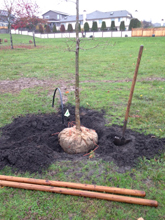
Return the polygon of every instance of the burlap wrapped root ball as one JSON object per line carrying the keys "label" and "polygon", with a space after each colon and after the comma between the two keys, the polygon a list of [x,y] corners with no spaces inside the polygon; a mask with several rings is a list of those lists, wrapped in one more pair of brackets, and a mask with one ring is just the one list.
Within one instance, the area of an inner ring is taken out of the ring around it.
{"label": "burlap wrapped root ball", "polygon": [[61,131],[58,136],[60,145],[66,153],[73,154],[82,153],[86,153],[89,151],[94,149],[98,141],[98,136],[96,132],[94,130],[86,128],[87,127],[81,127],[81,131],[77,130],[75,125],[74,127],[67,128]]}

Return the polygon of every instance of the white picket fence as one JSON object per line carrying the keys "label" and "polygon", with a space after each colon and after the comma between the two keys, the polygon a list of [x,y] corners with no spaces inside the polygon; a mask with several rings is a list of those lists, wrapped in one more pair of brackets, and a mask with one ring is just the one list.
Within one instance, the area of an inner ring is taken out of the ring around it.
{"label": "white picket fence", "polygon": [[[86,37],[89,38],[90,36],[102,38],[100,37],[131,37],[131,31],[116,31],[110,32],[112,31],[107,31],[105,32],[86,32]],[[42,34],[37,33],[36,32],[35,37],[42,38],[74,38],[76,37],[76,33],[58,33]],[[24,31],[15,30],[11,30],[12,34],[19,34],[32,36],[33,34],[32,32]],[[82,33],[79,33],[79,37],[82,37]]]}

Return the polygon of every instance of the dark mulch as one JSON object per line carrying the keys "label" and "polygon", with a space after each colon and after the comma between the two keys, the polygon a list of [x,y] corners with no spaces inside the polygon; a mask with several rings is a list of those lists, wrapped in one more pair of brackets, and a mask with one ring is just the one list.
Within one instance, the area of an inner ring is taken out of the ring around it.
{"label": "dark mulch", "polygon": [[[19,171],[40,172],[42,168],[46,169],[53,161],[66,160],[85,160],[89,157],[81,154],[73,155],[66,154],[62,149],[58,143],[58,135],[51,135],[57,132],[60,132],[63,128],[68,127],[68,121],[74,121],[74,107],[68,106],[69,111],[71,115],[69,118],[65,118],[65,125],[62,124],[60,110],[57,114],[53,113],[49,114],[29,115],[22,117],[15,118],[11,124],[7,125],[1,129],[2,134],[0,138],[0,170],[6,166],[10,166],[13,168],[17,168]],[[112,161],[116,163],[120,167],[132,167],[136,165],[138,158],[144,156],[148,159],[152,158],[156,155],[165,152],[165,138],[160,139],[149,135],[142,134],[132,130],[126,130],[126,138],[132,138],[131,142],[123,146],[116,146],[113,142],[115,135],[121,135],[121,127],[116,125],[107,128],[105,125],[104,113],[86,109],[84,108],[80,108],[81,116],[81,125],[94,129],[98,133],[99,139],[99,148],[95,151],[95,155],[94,159],[100,159],[111,162]]]}

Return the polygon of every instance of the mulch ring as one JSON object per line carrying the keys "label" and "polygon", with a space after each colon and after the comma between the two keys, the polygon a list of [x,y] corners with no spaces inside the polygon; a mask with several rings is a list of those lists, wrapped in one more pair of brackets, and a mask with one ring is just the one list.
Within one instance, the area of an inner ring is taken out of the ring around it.
{"label": "mulch ring", "polygon": [[[70,114],[69,118],[65,117],[65,121],[64,126],[62,123],[61,112],[48,114],[28,115],[19,117],[14,119],[13,122],[0,129],[1,134],[0,141],[0,170],[6,166],[9,166],[21,172],[29,171],[30,172],[42,172],[42,169],[47,169],[50,164],[56,161],[68,160],[72,161],[77,160],[89,160],[89,155],[84,157],[84,154],[75,154],[73,155],[65,153],[58,143],[58,134],[56,134],[68,126],[68,122],[71,122],[75,120],[74,111],[74,107],[70,105],[64,108],[69,110]],[[148,159],[152,158],[156,155],[158,155],[165,151],[165,138],[160,139],[155,137],[154,135],[145,135],[129,129],[126,130],[126,138],[130,138],[133,140],[124,146],[117,146],[113,143],[115,135],[121,135],[121,127],[117,125],[113,125],[110,127],[105,126],[104,112],[99,112],[83,108],[80,108],[81,120],[81,124],[86,127],[93,129],[97,132],[99,139],[98,145],[100,145],[95,152],[95,157],[91,160],[97,160],[101,159],[109,162],[113,161],[118,167],[122,168],[127,167],[131,168],[135,166],[139,158],[144,156]]]}
{"label": "mulch ring", "polygon": [[[36,46],[35,48],[33,44],[31,45],[13,45],[14,49],[32,49],[41,48],[41,46]],[[0,45],[0,50],[6,50],[11,49],[11,48],[10,44],[9,46]]]}

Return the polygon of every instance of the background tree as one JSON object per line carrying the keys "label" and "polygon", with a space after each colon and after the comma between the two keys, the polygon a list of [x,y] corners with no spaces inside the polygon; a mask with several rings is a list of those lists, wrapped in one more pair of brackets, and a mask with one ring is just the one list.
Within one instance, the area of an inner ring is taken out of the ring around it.
{"label": "background tree", "polygon": [[102,21],[101,30],[104,31],[106,30],[106,22],[104,21]]}
{"label": "background tree", "polygon": [[120,31],[125,31],[125,22],[123,21],[121,21],[120,26]]}
{"label": "background tree", "polygon": [[85,22],[84,25],[84,31],[87,32],[89,31],[89,26],[88,22]]}
{"label": "background tree", "polygon": [[95,21],[93,21],[92,27],[92,31],[98,31],[98,29],[97,22]]}
{"label": "background tree", "polygon": [[15,23],[17,26],[22,23],[25,24],[26,24],[27,27],[33,31],[33,38],[34,46],[36,46],[35,37],[35,29],[37,25],[37,24],[42,23],[40,24],[45,24],[47,21],[38,17],[39,11],[39,7],[36,2],[34,2],[30,0],[18,0],[16,7],[15,13],[16,17]]}
{"label": "background tree", "polygon": [[[79,32],[81,32],[81,26],[79,22],[79,26],[78,30],[79,28]],[[75,25],[75,32],[76,30],[76,23]]]}
{"label": "background tree", "polygon": [[[81,32],[81,26],[79,22],[79,32]],[[76,29],[76,28],[75,27],[75,29]]]}
{"label": "background tree", "polygon": [[65,32],[65,26],[62,24],[60,28],[61,33],[62,32]]}
{"label": "background tree", "polygon": [[51,32],[50,27],[47,23],[45,30],[46,28],[46,33],[50,33]]}
{"label": "background tree", "polygon": [[4,0],[4,8],[7,12],[6,11],[6,15],[4,15],[4,16],[8,23],[8,28],[10,36],[10,39],[11,49],[14,49],[13,44],[12,36],[11,32],[11,28],[14,18],[13,13],[14,15],[15,9],[15,0]]}
{"label": "background tree", "polygon": [[39,31],[42,35],[44,33],[44,29],[42,24],[39,24]]}
{"label": "background tree", "polygon": [[53,28],[53,33],[56,33],[57,31],[56,25],[54,23]]}
{"label": "background tree", "polygon": [[115,21],[111,21],[111,25],[110,29],[111,31],[115,31],[116,29],[115,25]]}
{"label": "background tree", "polygon": [[68,24],[68,32],[73,32],[73,29],[72,24]]}
{"label": "background tree", "polygon": [[145,28],[152,28],[154,25],[153,26],[152,22],[148,21],[150,22],[143,20],[142,23],[142,27]]}
{"label": "background tree", "polygon": [[141,27],[141,22],[136,18],[132,18],[134,19],[131,19],[129,26],[129,30],[132,30],[132,28],[137,28]]}

